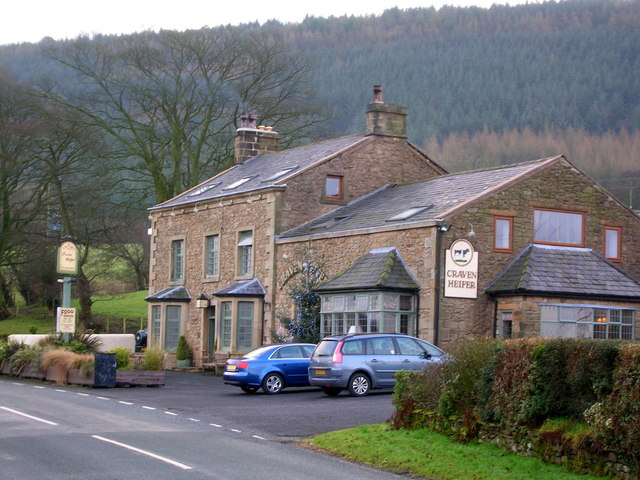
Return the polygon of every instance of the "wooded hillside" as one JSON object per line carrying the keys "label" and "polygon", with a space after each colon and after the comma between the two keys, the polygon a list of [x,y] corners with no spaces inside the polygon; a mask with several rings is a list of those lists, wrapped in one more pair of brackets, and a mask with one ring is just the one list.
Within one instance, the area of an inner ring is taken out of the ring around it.
{"label": "wooded hillside", "polygon": [[[333,119],[323,127],[322,135],[344,135],[364,131],[364,106],[371,101],[371,85],[383,84],[385,101],[409,106],[409,139],[446,168],[455,170],[507,163],[561,153],[599,180],[627,204],[640,205],[640,22],[640,0],[569,0],[509,7],[392,9],[379,16],[355,17],[308,18],[300,24],[282,24],[278,22],[206,29],[213,36],[224,30],[235,30],[247,36],[257,33],[282,39],[291,52],[316,68],[308,87],[315,92],[315,102],[333,111]],[[42,75],[69,75],[43,56],[44,49],[53,42],[49,39],[38,43],[0,47],[0,67],[26,82]],[[93,41],[109,43],[114,37],[98,36]],[[215,19],[202,18],[203,24],[215,25]]]}

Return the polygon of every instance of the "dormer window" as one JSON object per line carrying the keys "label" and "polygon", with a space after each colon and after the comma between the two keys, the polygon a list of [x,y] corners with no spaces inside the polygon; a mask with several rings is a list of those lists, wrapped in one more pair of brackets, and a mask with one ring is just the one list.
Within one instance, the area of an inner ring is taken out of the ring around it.
{"label": "dormer window", "polygon": [[343,188],[343,177],[336,175],[327,175],[325,182],[325,198],[328,200],[343,200],[344,195]]}

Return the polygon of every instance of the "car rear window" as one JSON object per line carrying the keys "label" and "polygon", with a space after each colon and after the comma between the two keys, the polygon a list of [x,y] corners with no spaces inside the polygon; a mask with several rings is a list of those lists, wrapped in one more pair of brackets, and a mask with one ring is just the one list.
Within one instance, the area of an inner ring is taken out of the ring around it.
{"label": "car rear window", "polygon": [[322,340],[316,347],[314,355],[319,356],[332,356],[338,342],[337,340]]}
{"label": "car rear window", "polygon": [[365,347],[364,340],[350,340],[346,341],[342,348],[342,353],[346,355],[365,355]]}

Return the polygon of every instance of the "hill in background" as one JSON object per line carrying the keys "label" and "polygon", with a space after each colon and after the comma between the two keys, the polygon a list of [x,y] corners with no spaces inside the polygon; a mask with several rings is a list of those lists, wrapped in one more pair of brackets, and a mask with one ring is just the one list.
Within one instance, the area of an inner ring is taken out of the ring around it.
{"label": "hill in background", "polygon": [[[364,106],[371,101],[371,85],[384,85],[384,100],[409,107],[408,138],[448,170],[460,170],[521,161],[561,153],[607,187],[626,204],[639,206],[640,198],[640,1],[573,0],[530,5],[456,8],[389,9],[380,16],[309,18],[298,24],[268,23],[206,29],[213,35],[225,28],[237,29],[248,35],[255,30],[285,39],[286,45],[316,68],[310,86],[315,93],[317,102],[334,112],[334,118],[327,126],[330,135],[344,135],[364,131]],[[0,66],[25,82],[42,75],[62,75],[61,71],[41,54],[51,39],[39,43],[0,47]],[[109,36],[101,36],[98,41],[109,41]],[[203,23],[214,23],[204,17]]]}

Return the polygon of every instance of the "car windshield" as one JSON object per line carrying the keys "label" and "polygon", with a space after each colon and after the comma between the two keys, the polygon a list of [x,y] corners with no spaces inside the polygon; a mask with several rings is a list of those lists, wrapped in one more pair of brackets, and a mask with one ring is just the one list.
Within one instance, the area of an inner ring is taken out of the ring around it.
{"label": "car windshield", "polygon": [[252,351],[244,355],[243,354],[243,358],[257,358],[269,350],[270,350],[274,347],[271,346],[265,346]]}
{"label": "car windshield", "polygon": [[314,355],[321,356],[332,356],[338,342],[337,340],[322,340],[318,345],[315,350]]}

